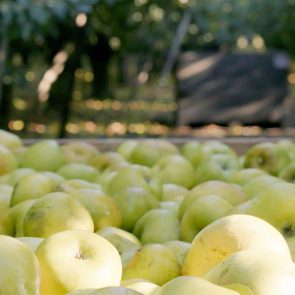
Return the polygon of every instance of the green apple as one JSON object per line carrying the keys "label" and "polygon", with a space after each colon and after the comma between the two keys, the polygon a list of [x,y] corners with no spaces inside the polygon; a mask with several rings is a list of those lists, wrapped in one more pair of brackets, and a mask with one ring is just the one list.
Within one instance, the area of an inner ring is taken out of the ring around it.
{"label": "green apple", "polygon": [[18,168],[18,163],[16,158],[12,152],[5,146],[1,144],[0,145],[0,176],[4,175]]}
{"label": "green apple", "polygon": [[129,161],[132,163],[144,165],[151,167],[161,158],[164,156],[174,154],[179,154],[179,150],[178,149],[175,145],[170,142],[166,140],[156,139],[149,139],[141,141],[132,149],[129,159]]}
{"label": "green apple", "polygon": [[295,236],[290,236],[292,237],[286,237],[286,241],[288,245],[291,255],[292,259],[292,260],[295,264]]}
{"label": "green apple", "polygon": [[174,201],[162,201],[158,204],[160,204],[160,208],[169,210],[170,211],[177,216],[178,215],[179,207],[179,203]]}
{"label": "green apple", "polygon": [[98,172],[95,168],[87,164],[79,163],[66,163],[58,169],[57,173],[59,174],[66,179],[78,179],[85,180],[90,182],[94,182],[97,178],[99,173]]}
{"label": "green apple", "polygon": [[0,235],[0,294],[11,295],[21,294],[22,295],[28,294],[33,295],[40,295],[39,287],[40,289],[40,266],[38,261],[32,250],[26,245],[22,242],[12,237]]}
{"label": "green apple", "polygon": [[146,212],[152,209],[159,207],[159,201],[155,198],[153,194],[141,187],[129,187],[112,195],[113,198],[117,203],[121,211],[122,217],[122,228],[128,231],[132,231],[138,219]]}
{"label": "green apple", "polygon": [[[140,280],[132,282],[132,280],[128,280],[124,282],[124,286],[130,289],[140,292],[140,294],[146,295],[150,295],[155,294],[153,293],[157,291],[155,290],[161,289],[159,288],[161,287],[156,284],[148,281],[142,280]],[[121,284],[122,286],[122,283]]]}
{"label": "green apple", "polygon": [[117,171],[113,170],[115,171],[109,170],[105,170],[107,171],[102,171],[98,176],[98,177],[95,182],[95,183],[100,184],[104,191],[107,191],[107,188],[111,180],[117,173]]}
{"label": "green apple", "polygon": [[43,139],[29,146],[27,150],[22,154],[20,166],[25,167],[31,168],[37,171],[55,171],[59,169],[64,163],[64,159],[63,154],[59,145],[57,141],[53,139]]}
{"label": "green apple", "polygon": [[114,199],[100,190],[90,189],[77,189],[70,192],[69,191],[69,195],[80,202],[87,209],[91,216],[93,220],[94,224],[94,232],[104,227],[109,226],[120,227],[122,223],[122,219],[121,212],[117,204]]}
{"label": "green apple", "polygon": [[44,295],[62,295],[74,290],[88,288],[101,288],[109,286],[119,286],[122,274],[122,266],[119,253],[113,245],[105,239],[95,233],[84,230],[73,229],[58,232],[51,235],[43,240],[37,248],[35,252],[41,266],[41,294]]}
{"label": "green apple", "polygon": [[116,148],[116,152],[123,156],[128,162],[130,157],[130,156],[133,150],[138,143],[138,140],[132,139],[126,139],[128,140],[123,140]]}
{"label": "green apple", "polygon": [[217,195],[221,197],[225,200],[229,202],[232,206],[245,202],[249,197],[244,193],[240,187],[234,184],[219,180],[211,180],[200,184],[191,189],[189,193],[183,200],[180,205],[179,213],[179,217],[182,218],[182,217],[186,211],[191,205],[193,201],[202,196],[211,195]]}
{"label": "green apple", "polygon": [[93,289],[81,289],[66,293],[66,295],[145,295],[142,293],[140,293],[136,291],[129,288],[124,287],[120,286],[109,286],[111,287],[106,287],[97,289],[91,288]]}
{"label": "green apple", "polygon": [[178,218],[176,213],[170,210],[161,208],[157,208],[148,211],[142,216],[138,219],[134,227],[133,232],[140,240],[142,244],[159,243],[163,243],[172,240],[178,240],[180,227]]}
{"label": "green apple", "polygon": [[195,140],[190,140],[186,142],[180,147],[180,151],[183,156],[192,163],[193,166],[195,167],[197,163],[196,163],[195,159],[198,159],[200,153],[202,148],[202,145],[199,141]]}
{"label": "green apple", "polygon": [[128,164],[128,163],[122,155],[114,151],[108,151],[101,153],[92,158],[89,164],[101,172],[111,170],[117,170],[124,166]]}
{"label": "green apple", "polygon": [[35,251],[40,244],[44,239],[45,238],[31,237],[17,237],[16,239],[22,242],[28,246],[34,253]]}
{"label": "green apple", "polygon": [[31,168],[17,168],[17,169],[13,171],[8,174],[9,178],[8,177],[7,183],[13,186],[15,186],[19,181],[22,177],[32,173],[37,172]]}
{"label": "green apple", "polygon": [[123,275],[122,279],[125,280],[138,278],[145,279],[153,283],[161,286],[162,285],[175,277],[180,275],[180,268],[177,257],[174,253],[169,247],[162,244],[147,244],[142,246],[126,265],[124,266],[123,271]]}
{"label": "green apple", "polygon": [[200,295],[239,295],[239,293],[234,291],[217,285],[207,281],[203,278],[199,277],[187,276],[179,276],[169,281],[165,284],[159,289],[155,291],[152,295],[180,295],[178,294],[187,295],[197,294]]}
{"label": "green apple", "polygon": [[295,161],[292,161],[281,170],[278,175],[279,178],[284,180],[288,182],[295,183]]}
{"label": "green apple", "polygon": [[106,239],[114,245],[118,251],[121,257],[123,267],[126,263],[127,263],[136,252],[141,246],[141,243],[135,235],[131,233],[120,228],[114,227],[112,227],[108,226],[110,227],[105,227],[100,229],[96,233],[100,235]]}
{"label": "green apple", "polygon": [[215,265],[222,261],[232,253],[248,249],[275,252],[291,260],[291,255],[287,244],[280,232],[267,222],[254,216],[239,214],[221,217],[210,224],[197,234],[193,241],[190,249],[185,257],[182,267],[182,275],[191,275],[202,276]]}
{"label": "green apple", "polygon": [[179,264],[181,265],[183,264],[183,260],[187,252],[190,248],[191,247],[191,243],[179,240],[172,240],[170,241],[164,242],[163,244],[169,247],[174,253],[177,256]]}
{"label": "green apple", "polygon": [[153,174],[163,182],[161,183],[171,183],[179,185],[189,189],[195,185],[195,176],[194,169],[191,163],[187,159],[177,153],[176,155],[167,155],[160,158],[153,167],[152,170]]}
{"label": "green apple", "polygon": [[50,181],[52,186],[52,190],[55,191],[59,188],[59,187],[65,180],[65,178],[57,173],[55,172],[47,171],[42,172],[40,173],[42,174],[49,178]]}
{"label": "green apple", "polygon": [[245,152],[244,167],[248,168],[252,167],[257,168],[264,170],[273,175],[278,175],[282,169],[286,167],[295,157],[295,145],[288,141],[271,142],[267,141],[267,142],[258,143],[253,145]]}
{"label": "green apple", "polygon": [[82,189],[101,190],[102,192],[102,186],[96,183],[94,183],[81,179],[67,179],[61,183],[60,184],[57,189],[58,190],[64,192],[69,193],[74,190],[78,189]]}
{"label": "green apple", "polygon": [[188,189],[182,186],[175,184],[169,183],[165,183],[167,184],[163,184],[162,189],[161,201],[175,201],[179,203],[188,195],[189,191]]}
{"label": "green apple", "polygon": [[282,233],[285,237],[294,235],[295,223],[295,217],[294,213],[295,207],[295,184],[290,183],[286,182],[279,182],[281,183],[276,183],[270,186],[255,197],[252,201],[250,205],[247,209],[247,214],[253,215],[263,219],[270,223]]}
{"label": "green apple", "polygon": [[78,163],[89,164],[94,157],[100,153],[96,147],[92,144],[86,141],[79,140],[75,140],[73,141],[67,142],[60,146],[64,156],[65,163]]}
{"label": "green apple", "polygon": [[1,129],[0,130],[0,144],[6,146],[8,149],[13,150],[14,150],[22,146],[23,144],[21,138],[17,135],[11,132]]}
{"label": "green apple", "polygon": [[40,172],[35,172],[37,173],[30,173],[26,175],[19,179],[19,180],[15,186],[11,198],[11,206],[15,206],[17,204],[26,200],[33,199],[37,199],[44,195],[45,194],[52,192],[53,189],[51,180],[46,176]]}
{"label": "green apple", "polygon": [[231,290],[237,291],[240,295],[255,295],[250,288],[242,284],[238,283],[234,283],[230,284],[227,284],[223,286],[223,287],[227,288]]}
{"label": "green apple", "polygon": [[2,219],[5,214],[9,208],[10,206],[10,199],[12,194],[13,188],[13,187],[7,184],[0,184],[0,225],[2,220]]}
{"label": "green apple", "polygon": [[239,158],[235,155],[228,154],[213,154],[206,157],[197,165],[195,170],[196,178],[196,183],[201,183],[210,180],[222,180],[226,181],[230,178],[232,174],[241,169],[241,164],[240,166]]}
{"label": "green apple", "polygon": [[232,208],[232,205],[225,199],[218,195],[206,195],[200,197],[193,201],[182,217],[180,224],[180,236],[181,240],[189,242],[193,240],[197,233],[201,231],[205,227],[214,221],[223,216]]}
{"label": "green apple", "polygon": [[59,192],[53,192],[45,195],[36,200],[32,206],[28,210],[24,217],[23,224],[24,235],[34,237],[47,237],[59,231],[74,229],[79,229],[94,232],[94,224],[91,216],[87,209],[78,201],[65,193]]}
{"label": "green apple", "polygon": [[261,175],[265,175],[267,172],[261,169],[257,168],[244,168],[235,172],[229,177],[228,182],[234,183],[239,185],[242,186],[243,186],[248,182],[254,178]]}
{"label": "green apple", "polygon": [[249,288],[254,294],[265,295],[274,295],[281,294],[288,295],[294,294],[295,290],[295,264],[289,259],[276,252],[257,250],[245,250],[234,253],[212,268],[205,274],[205,278],[211,282],[219,285],[234,284],[242,284]]}

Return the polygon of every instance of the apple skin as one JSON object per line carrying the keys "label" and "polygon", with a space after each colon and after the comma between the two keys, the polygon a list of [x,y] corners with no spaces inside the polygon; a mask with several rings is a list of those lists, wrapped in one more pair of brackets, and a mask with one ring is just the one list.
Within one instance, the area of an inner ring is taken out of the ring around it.
{"label": "apple skin", "polygon": [[166,183],[168,184],[163,184],[162,187],[161,201],[174,201],[179,203],[188,195],[189,191],[190,190],[182,186],[180,186],[176,184]]}
{"label": "apple skin", "polygon": [[189,242],[193,240],[197,233],[201,231],[205,227],[214,221],[223,216],[233,207],[229,202],[218,195],[206,195],[201,197],[200,197],[193,201],[190,206],[185,212],[180,222],[180,236],[181,240]]}
{"label": "apple skin", "polygon": [[226,257],[235,252],[251,249],[256,250],[271,251],[279,254],[290,260],[291,256],[287,243],[278,230],[265,221],[259,218],[249,215],[237,214],[220,218],[210,224],[198,233],[192,242],[191,248],[190,248],[185,257],[182,267],[182,275],[191,275],[202,276],[215,265],[224,260]]}
{"label": "apple skin", "polygon": [[68,142],[60,146],[63,153],[65,163],[78,163],[89,164],[94,157],[100,153],[98,149],[93,145],[90,143],[84,141],[78,140],[73,140],[75,141]]}
{"label": "apple skin", "polygon": [[212,268],[205,274],[205,279],[216,284],[221,285],[236,283],[242,284],[248,287],[254,294],[265,295],[275,295],[279,294],[290,295],[295,293],[295,264],[289,259],[277,253],[269,251],[253,250],[244,250],[232,254],[223,261]]}
{"label": "apple skin", "polygon": [[113,199],[116,201],[121,211],[122,217],[122,228],[128,231],[132,231],[138,219],[146,212],[152,209],[159,207],[159,201],[155,198],[153,194],[141,187],[129,187],[124,190],[119,192],[112,195]]}
{"label": "apple skin", "polygon": [[120,286],[109,286],[111,287],[106,287],[98,289],[83,289],[77,290],[70,292],[66,293],[66,295],[145,295],[145,294],[138,292],[129,288],[124,287]]}
{"label": "apple skin", "polygon": [[248,182],[254,178],[258,176],[265,175],[267,172],[261,169],[257,168],[243,168],[235,172],[229,177],[228,182],[237,184],[238,185],[243,186]]}
{"label": "apple skin", "polygon": [[242,190],[239,186],[220,180],[210,180],[203,183],[196,185],[183,200],[180,204],[179,213],[180,220],[186,211],[191,205],[193,201],[202,196],[209,195],[217,195],[221,197],[227,201],[232,205],[237,205],[244,202],[248,200],[248,197]]}
{"label": "apple skin", "polygon": [[129,261],[136,252],[142,246],[141,243],[135,235],[131,233],[120,228],[114,227],[109,227],[105,227],[95,232],[106,239],[114,245],[118,251],[121,257],[123,267]]}
{"label": "apple skin", "polygon": [[52,192],[53,189],[51,180],[46,176],[39,172],[35,172],[37,173],[29,173],[29,174],[22,177],[17,183],[14,188],[14,190],[11,197],[11,206],[14,206],[19,203],[26,200],[31,199],[37,199],[43,195]]}
{"label": "apple skin", "polygon": [[100,190],[90,189],[78,189],[70,192],[69,195],[80,202],[87,209],[91,216],[93,220],[94,224],[94,232],[102,228],[107,226],[111,226],[120,227],[122,223],[121,211],[114,199]]}
{"label": "apple skin", "polygon": [[16,158],[12,152],[5,146],[1,144],[0,145],[0,163],[1,161],[0,170],[0,176],[4,175],[18,168],[18,163]]}
{"label": "apple skin", "polygon": [[6,146],[8,149],[13,150],[17,149],[23,146],[22,139],[17,135],[11,132],[1,129],[0,130],[0,144]]}
{"label": "apple skin", "polygon": [[32,173],[37,172],[31,168],[16,168],[18,169],[14,170],[8,174],[5,175],[8,176],[7,181],[6,183],[10,185],[15,186],[19,181],[22,177]]}
{"label": "apple skin", "polygon": [[22,242],[28,246],[34,253],[35,251],[39,245],[44,239],[45,238],[29,237],[16,237],[16,239]]}
{"label": "apple skin", "polygon": [[22,242],[14,238],[8,236],[0,235],[0,269],[1,273],[0,278],[0,294],[10,295],[21,294],[39,295],[40,281],[40,266],[38,261],[32,250],[26,245]]}
{"label": "apple skin", "polygon": [[191,246],[191,243],[179,240],[172,240],[163,243],[164,245],[169,247],[174,253],[178,259],[180,265],[184,264],[183,263],[184,258],[187,252]]}
{"label": "apple skin", "polygon": [[128,163],[122,155],[114,151],[107,151],[102,153],[101,153],[92,158],[89,164],[96,169],[101,172],[113,170],[117,170],[124,166],[128,165]]}
{"label": "apple skin", "polygon": [[79,179],[91,182],[95,182],[98,176],[98,171],[93,167],[87,164],[79,163],[67,163],[60,167],[57,172],[59,174],[66,179]]}
{"label": "apple skin", "polygon": [[22,155],[20,161],[20,167],[26,167],[31,168],[37,171],[51,171],[56,172],[64,163],[64,159],[63,154],[59,145],[57,141],[52,139],[43,139],[33,144],[26,149]]}
{"label": "apple skin", "polygon": [[196,163],[195,159],[199,159],[198,158],[202,148],[202,144],[198,141],[194,140],[192,140],[185,142],[180,148],[180,153],[188,160],[192,163],[194,167],[195,167],[197,163]]}
{"label": "apple skin", "polygon": [[201,277],[187,276],[179,276],[169,281],[151,295],[180,295],[178,294],[187,295],[197,294],[200,295],[239,295],[239,293],[217,285],[210,282]]}
{"label": "apple skin", "polygon": [[85,180],[79,179],[68,179],[59,184],[57,191],[66,192],[64,193],[69,193],[72,191],[79,189],[84,189],[99,190],[103,191],[102,186],[96,183],[93,183]]}
{"label": "apple skin", "polygon": [[10,207],[10,201],[13,189],[13,187],[7,184],[0,184],[0,225],[3,218],[3,217],[9,209]]}
{"label": "apple skin", "polygon": [[116,147],[116,152],[123,156],[128,162],[130,158],[130,156],[133,150],[137,145],[139,141],[137,140],[132,139],[129,139],[125,140]]}
{"label": "apple skin", "polygon": [[159,178],[162,183],[171,183],[179,185],[189,189],[193,187],[196,181],[195,178],[194,168],[192,164],[188,160],[182,156],[177,154],[178,155],[169,155],[161,157],[152,168],[152,172],[156,178]]}
{"label": "apple skin", "polygon": [[59,231],[74,229],[79,229],[91,232],[94,232],[94,224],[91,215],[81,203],[65,193],[57,192],[46,194],[34,202],[34,203],[28,210],[24,217],[23,224],[24,235],[34,237],[47,237]]}
{"label": "apple skin", "polygon": [[157,208],[155,209],[151,209],[138,219],[134,227],[133,232],[140,240],[142,244],[158,243],[162,243],[173,240],[178,240],[180,227],[178,218],[176,213],[168,209]]}
{"label": "apple skin", "polygon": [[101,288],[109,286],[119,286],[122,274],[122,266],[119,253],[113,245],[105,239],[98,235],[88,231],[75,229],[58,232],[44,239],[37,248],[35,252],[41,266],[41,295],[61,295],[74,290],[88,288]]}
{"label": "apple skin", "polygon": [[291,162],[279,172],[278,177],[283,180],[288,182],[295,183],[295,161],[293,161]]}
{"label": "apple skin", "polygon": [[157,291],[156,290],[160,289],[160,286],[151,282],[142,280],[132,282],[132,280],[129,280],[129,284],[128,281],[125,281],[124,286],[130,289],[140,292],[140,294],[146,295],[150,295],[155,294],[153,293]]}
{"label": "apple skin", "polygon": [[180,266],[177,258],[173,251],[168,247],[162,244],[147,244],[142,246],[125,266],[124,265],[122,279],[125,280],[138,278],[145,279],[151,282],[160,286],[175,277],[180,275]]}

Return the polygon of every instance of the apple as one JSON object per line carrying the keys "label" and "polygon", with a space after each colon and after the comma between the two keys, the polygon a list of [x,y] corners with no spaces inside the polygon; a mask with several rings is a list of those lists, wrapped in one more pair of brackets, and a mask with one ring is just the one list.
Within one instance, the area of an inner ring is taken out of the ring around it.
{"label": "apple", "polygon": [[121,212],[117,204],[114,199],[100,190],[92,189],[77,189],[70,192],[69,191],[69,195],[80,202],[87,209],[91,216],[93,220],[94,224],[94,232],[104,227],[109,226],[121,227],[122,221]]}
{"label": "apple", "polygon": [[207,226],[196,235],[189,250],[186,255],[182,267],[182,275],[192,275],[201,276],[217,264],[233,253],[236,252],[249,249],[256,250],[270,251],[278,253],[288,259],[292,259],[290,253],[287,243],[284,238],[277,229],[262,219],[253,216],[240,214],[222,217]]}
{"label": "apple", "polygon": [[14,186],[17,184],[22,177],[32,173],[37,172],[31,168],[16,168],[18,169],[14,170],[8,174],[5,174],[8,176],[7,181],[6,183],[11,185]]}
{"label": "apple", "polygon": [[66,163],[58,169],[57,173],[59,174],[66,179],[78,179],[85,180],[91,182],[95,182],[98,176],[98,171],[93,167],[87,164],[79,163]]}
{"label": "apple", "polygon": [[31,168],[37,171],[57,171],[64,163],[64,159],[63,154],[59,145],[57,141],[53,139],[43,139],[36,142],[28,147],[26,151],[22,155],[20,161],[20,167],[26,167]]}
{"label": "apple", "polygon": [[60,191],[64,192],[69,193],[74,190],[78,189],[82,189],[101,190],[102,192],[102,186],[96,183],[93,183],[86,180],[80,179],[66,179],[58,186],[57,190]]}
{"label": "apple", "polygon": [[0,130],[0,144],[6,146],[8,149],[13,150],[22,147],[23,144],[21,138],[17,135],[11,132],[1,129]]}
{"label": "apple", "polygon": [[242,186],[243,186],[248,182],[254,178],[258,176],[265,175],[267,172],[261,169],[257,168],[244,168],[235,172],[229,177],[228,182],[234,183],[239,185]]}
{"label": "apple", "polygon": [[123,156],[128,162],[130,158],[130,156],[133,150],[138,143],[140,141],[133,139],[126,139],[128,140],[123,140],[116,148],[116,152]]}
{"label": "apple", "polygon": [[164,245],[169,247],[174,253],[178,259],[179,264],[181,265],[183,264],[183,260],[187,252],[191,246],[191,243],[179,240],[172,240],[163,243]]}
{"label": "apple", "polygon": [[10,199],[12,194],[13,188],[13,187],[7,184],[0,184],[0,225],[2,220],[2,219],[5,214],[9,208],[10,206]]}
{"label": "apple", "polygon": [[200,197],[193,201],[188,209],[184,213],[180,222],[180,236],[181,240],[189,242],[193,240],[197,233],[201,231],[205,227],[214,221],[225,215],[232,207],[230,203],[219,195],[206,195]]}
{"label": "apple", "polygon": [[[139,280],[135,281],[131,280],[126,280],[128,281],[123,281],[124,286],[130,289],[140,292],[140,294],[147,295],[151,295],[159,289],[161,288],[157,284],[144,280]],[[122,286],[122,281],[121,284]]]}
{"label": "apple", "polygon": [[179,215],[180,219],[191,205],[193,201],[202,196],[209,195],[217,195],[221,197],[227,201],[233,206],[247,201],[248,197],[242,190],[240,187],[234,184],[230,183],[220,180],[210,180],[203,183],[196,185],[183,200],[180,205],[179,211]]}
{"label": "apple", "polygon": [[66,179],[62,176],[55,172],[48,171],[44,171],[40,173],[42,174],[49,178],[50,181],[52,186],[52,190],[55,191],[57,190],[61,183],[63,183],[65,180]]}
{"label": "apple", "polygon": [[26,245],[22,242],[12,237],[0,235],[0,294],[10,295],[21,294],[29,294],[36,295],[40,294],[39,287],[40,289],[40,266],[38,261],[32,250]]}
{"label": "apple", "polygon": [[58,232],[51,235],[44,239],[37,248],[35,252],[41,266],[41,294],[44,295],[61,295],[74,290],[86,288],[101,288],[111,286],[119,286],[122,274],[122,266],[119,253],[113,245],[105,239],[95,233],[90,232],[86,230],[73,229]]}
{"label": "apple", "polygon": [[169,183],[164,183],[162,187],[162,190],[161,201],[174,201],[179,203],[188,195],[189,191],[190,190],[180,185]]}
{"label": "apple", "polygon": [[131,187],[126,187],[126,189],[112,195],[113,198],[117,203],[121,211],[122,219],[122,228],[128,231],[132,231],[138,219],[146,212],[152,209],[159,207],[159,201],[155,198],[153,194],[141,187]]}
{"label": "apple", "polygon": [[179,185],[189,189],[193,187],[195,183],[195,178],[194,169],[191,163],[187,159],[177,153],[176,155],[167,155],[160,158],[153,167],[152,170],[153,174],[163,182],[161,183],[171,183]]}
{"label": "apple", "polygon": [[103,189],[105,191],[107,191],[107,188],[111,180],[117,173],[117,171],[113,170],[105,170],[107,171],[102,171],[98,176],[95,182],[96,183],[100,185]]}
{"label": "apple", "polygon": [[145,295],[142,293],[140,293],[136,291],[129,288],[124,287],[120,286],[109,286],[111,287],[106,287],[97,289],[91,288],[93,289],[83,289],[77,290],[70,292],[66,293],[66,295]]}
{"label": "apple", "polygon": [[132,163],[144,165],[151,167],[161,158],[165,155],[178,154],[179,154],[179,150],[178,149],[175,145],[170,142],[166,140],[156,139],[149,139],[138,142],[138,143],[132,150],[129,157],[129,161]]}
{"label": "apple", "polygon": [[239,293],[229,289],[219,286],[208,281],[203,278],[199,277],[187,276],[179,276],[172,279],[165,284],[151,295],[180,295],[178,294],[187,295],[197,294],[200,295],[239,295]]}
{"label": "apple", "polygon": [[59,231],[74,229],[79,229],[94,232],[94,224],[91,215],[81,203],[65,193],[59,192],[53,192],[45,195],[36,200],[32,206],[28,210],[24,217],[23,224],[24,235],[34,237],[47,237]]}
{"label": "apple", "polygon": [[254,294],[267,295],[274,295],[281,294],[288,295],[294,294],[295,290],[295,264],[288,258],[278,253],[264,250],[245,250],[234,253],[212,268],[205,274],[205,278],[211,282],[218,285],[235,284],[239,283],[249,288]]}
{"label": "apple", "polygon": [[197,184],[210,180],[222,180],[226,181],[230,178],[232,174],[241,169],[241,164],[240,166],[239,158],[235,155],[228,154],[216,154],[210,155],[206,157],[197,165],[195,169],[196,179]]}
{"label": "apple", "polygon": [[295,161],[292,161],[281,170],[278,175],[279,178],[284,180],[288,182],[295,183]]}
{"label": "apple", "polygon": [[1,144],[0,145],[0,164],[1,162],[0,169],[0,176],[4,175],[18,168],[18,163],[16,158],[12,152],[5,146]]}
{"label": "apple", "polygon": [[121,257],[123,267],[131,258],[141,246],[141,243],[135,235],[129,232],[117,227],[107,226],[109,227],[104,227],[97,231],[95,232],[98,234],[109,241],[110,242],[115,246]]}
{"label": "apple", "polygon": [[22,242],[28,246],[34,253],[35,251],[40,244],[44,239],[45,238],[31,237],[25,237],[21,236],[23,237],[16,237],[16,239]]}
{"label": "apple", "polygon": [[33,205],[35,201],[36,200],[32,199],[31,200],[27,200],[20,203],[14,206],[9,208],[3,216],[2,221],[0,225],[0,233],[3,234],[11,236],[18,237],[24,236],[23,227],[24,216],[32,205]]}
{"label": "apple", "polygon": [[176,213],[170,210],[161,208],[156,208],[148,211],[142,216],[138,219],[134,227],[133,232],[140,240],[142,244],[159,243],[163,243],[172,240],[178,240],[180,227],[178,218]]}
{"label": "apple", "polygon": [[125,158],[120,154],[114,151],[108,151],[101,153],[92,158],[89,164],[101,172],[111,170],[117,170],[127,165],[128,164]]}
{"label": "apple", "polygon": [[190,140],[182,144],[182,145],[180,149],[181,155],[183,155],[186,159],[190,161],[194,167],[195,167],[197,163],[196,163],[195,159],[198,159],[200,153],[202,148],[202,144],[199,141],[195,140]]}
{"label": "apple", "polygon": [[52,192],[53,189],[51,180],[46,176],[40,172],[36,172],[34,173],[30,173],[26,175],[19,179],[14,188],[11,198],[11,206],[14,206],[19,203],[29,199],[36,199],[44,195],[45,194]]}
{"label": "apple", "polygon": [[65,163],[78,163],[89,164],[94,157],[100,153],[96,147],[92,144],[88,142],[80,140],[76,140],[68,142],[67,142],[60,146],[64,156]]}
{"label": "apple", "polygon": [[168,209],[166,210],[170,211],[177,216],[178,216],[179,207],[179,203],[174,201],[162,201],[158,204],[160,204],[160,208],[164,209]]}
{"label": "apple", "polygon": [[142,246],[124,267],[122,279],[125,280],[138,278],[145,279],[153,283],[161,286],[162,285],[173,278],[180,275],[180,268],[177,257],[174,253],[169,247],[162,244],[147,244]]}
{"label": "apple", "polygon": [[244,285],[239,283],[233,283],[231,284],[227,284],[223,286],[223,287],[227,288],[231,290],[237,291],[240,295],[255,295],[252,291],[251,289]]}

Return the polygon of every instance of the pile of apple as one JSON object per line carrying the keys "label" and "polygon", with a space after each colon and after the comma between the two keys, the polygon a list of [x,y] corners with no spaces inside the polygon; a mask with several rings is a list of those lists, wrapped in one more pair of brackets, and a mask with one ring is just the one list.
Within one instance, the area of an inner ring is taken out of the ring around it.
{"label": "pile of apple", "polygon": [[127,139],[111,150],[101,151],[92,143],[78,139],[61,143],[53,139],[41,139],[27,146],[20,137],[0,129],[0,294],[9,295],[97,295],[101,294],[188,295],[295,295],[295,143],[288,140],[253,144],[243,155],[239,155],[228,145],[216,140],[199,142],[192,140],[181,145],[176,145],[164,139]]}

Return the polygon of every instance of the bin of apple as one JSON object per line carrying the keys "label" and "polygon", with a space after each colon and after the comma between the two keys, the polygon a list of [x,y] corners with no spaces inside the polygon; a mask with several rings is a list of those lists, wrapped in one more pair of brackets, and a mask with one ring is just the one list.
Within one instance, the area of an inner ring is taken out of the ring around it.
{"label": "bin of apple", "polygon": [[11,295],[115,294],[186,295],[196,294],[203,295],[262,295],[295,294],[295,144],[288,140],[253,144],[241,155],[228,145],[218,140],[199,141],[193,140],[177,145],[164,139],[126,140],[106,151],[100,151],[98,146],[78,139],[61,143],[54,139],[41,139],[29,145],[15,134],[0,129],[0,294]]}

